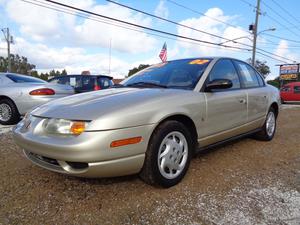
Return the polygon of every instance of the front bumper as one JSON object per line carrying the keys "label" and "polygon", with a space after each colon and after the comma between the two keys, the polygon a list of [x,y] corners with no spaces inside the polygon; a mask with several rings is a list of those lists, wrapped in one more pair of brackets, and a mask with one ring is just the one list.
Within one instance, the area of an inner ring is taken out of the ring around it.
{"label": "front bumper", "polygon": [[83,163],[62,161],[53,159],[39,155],[33,153],[28,151],[24,150],[25,155],[30,161],[39,166],[51,171],[75,176],[92,178],[99,177],[113,177],[134,174],[138,173],[141,169],[144,162],[145,154],[141,154],[124,158],[100,162],[90,163]]}
{"label": "front bumper", "polygon": [[[42,122],[43,118],[36,118],[27,130],[22,130],[22,128],[17,126],[13,129],[13,137],[16,143],[24,150],[26,157],[34,163],[42,167],[52,171],[85,177],[109,177],[126,175],[138,173],[142,168],[146,151],[150,137],[155,127],[155,124],[134,127],[114,130],[100,131],[93,131],[85,132],[78,136],[70,136],[48,135],[42,132],[40,125]],[[133,137],[142,135],[142,140],[140,143],[113,148],[109,147],[112,141]]]}

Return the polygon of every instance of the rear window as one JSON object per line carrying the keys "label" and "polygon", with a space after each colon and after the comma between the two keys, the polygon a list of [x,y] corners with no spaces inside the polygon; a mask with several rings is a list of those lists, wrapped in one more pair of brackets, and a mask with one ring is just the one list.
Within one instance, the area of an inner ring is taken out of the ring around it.
{"label": "rear window", "polygon": [[40,79],[28,76],[23,75],[25,76],[11,74],[7,74],[6,77],[7,77],[11,80],[16,83],[46,83],[46,82]]}

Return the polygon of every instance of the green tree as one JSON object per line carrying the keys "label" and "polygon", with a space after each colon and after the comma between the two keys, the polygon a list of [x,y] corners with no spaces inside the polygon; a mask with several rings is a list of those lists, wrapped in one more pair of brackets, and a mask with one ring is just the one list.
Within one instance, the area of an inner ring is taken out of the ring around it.
{"label": "green tree", "polygon": [[61,73],[62,77],[64,75],[67,75],[67,72],[64,68]]}
{"label": "green tree", "polygon": [[150,66],[151,65],[145,64],[141,64],[137,67],[132,68],[134,69],[129,70],[128,75],[128,77],[131,76],[139,71],[144,69]]}
{"label": "green tree", "polygon": [[[36,66],[33,64],[29,63],[27,57],[11,54],[11,65],[12,69],[11,72],[26,75],[28,75],[42,79],[47,81],[49,78],[62,75],[67,75],[67,72],[64,68],[61,72],[57,70],[52,70],[48,73],[40,73],[40,74],[35,70]],[[4,57],[0,56],[0,72],[7,72],[8,62],[8,61],[7,57]]]}
{"label": "green tree", "polygon": [[[259,72],[264,76],[265,79],[269,73],[270,75],[270,69],[268,65],[266,64],[267,62],[265,61],[255,60],[255,66],[254,66],[257,70]],[[251,58],[250,58],[247,60],[249,64],[251,62]]]}
{"label": "green tree", "polygon": [[280,81],[279,76],[277,77],[273,80],[271,80],[267,81],[267,83],[279,89],[280,87]]}
{"label": "green tree", "polygon": [[45,80],[46,82],[49,78],[49,74],[47,73],[41,73],[39,76],[39,78]]}
{"label": "green tree", "polygon": [[[10,55],[11,63],[11,72],[16,73],[24,74],[26,75],[30,75],[31,73],[36,67],[34,64],[29,63],[27,58],[23,56],[19,56],[18,54],[15,55],[13,54]],[[7,57],[0,57],[0,72],[6,72],[8,67],[8,61]]]}

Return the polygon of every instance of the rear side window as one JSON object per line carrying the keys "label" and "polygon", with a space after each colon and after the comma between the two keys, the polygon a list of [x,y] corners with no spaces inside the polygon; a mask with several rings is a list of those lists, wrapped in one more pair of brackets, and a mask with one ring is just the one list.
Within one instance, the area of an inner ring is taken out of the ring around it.
{"label": "rear side window", "polygon": [[300,94],[300,86],[294,86],[294,93]]}
{"label": "rear side window", "polygon": [[257,75],[255,70],[245,63],[238,61],[236,61],[236,63],[238,67],[239,73],[240,73],[243,86],[247,88],[259,87],[260,85]]}
{"label": "rear side window", "polygon": [[216,79],[230,79],[233,85],[231,88],[231,89],[235,89],[240,88],[240,83],[238,75],[234,66],[230,59],[223,59],[221,60],[219,60],[214,66],[209,75],[209,81],[212,81]]}
{"label": "rear side window", "polygon": [[45,83],[45,81],[41,80],[40,79],[28,76],[21,76],[13,74],[7,74],[6,77],[7,77],[11,80],[16,83]]}
{"label": "rear side window", "polygon": [[95,77],[83,76],[82,79],[82,89],[85,90],[93,90],[93,89],[95,85]]}
{"label": "rear side window", "polygon": [[264,86],[264,81],[261,75],[256,72],[256,75],[260,86]]}

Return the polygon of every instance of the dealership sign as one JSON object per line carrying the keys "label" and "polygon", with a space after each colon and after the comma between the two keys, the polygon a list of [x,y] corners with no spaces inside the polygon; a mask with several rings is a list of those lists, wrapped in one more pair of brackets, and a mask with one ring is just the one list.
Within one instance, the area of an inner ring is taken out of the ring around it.
{"label": "dealership sign", "polygon": [[299,70],[299,64],[293,64],[289,65],[281,65],[280,68],[280,79],[283,80],[298,80]]}

